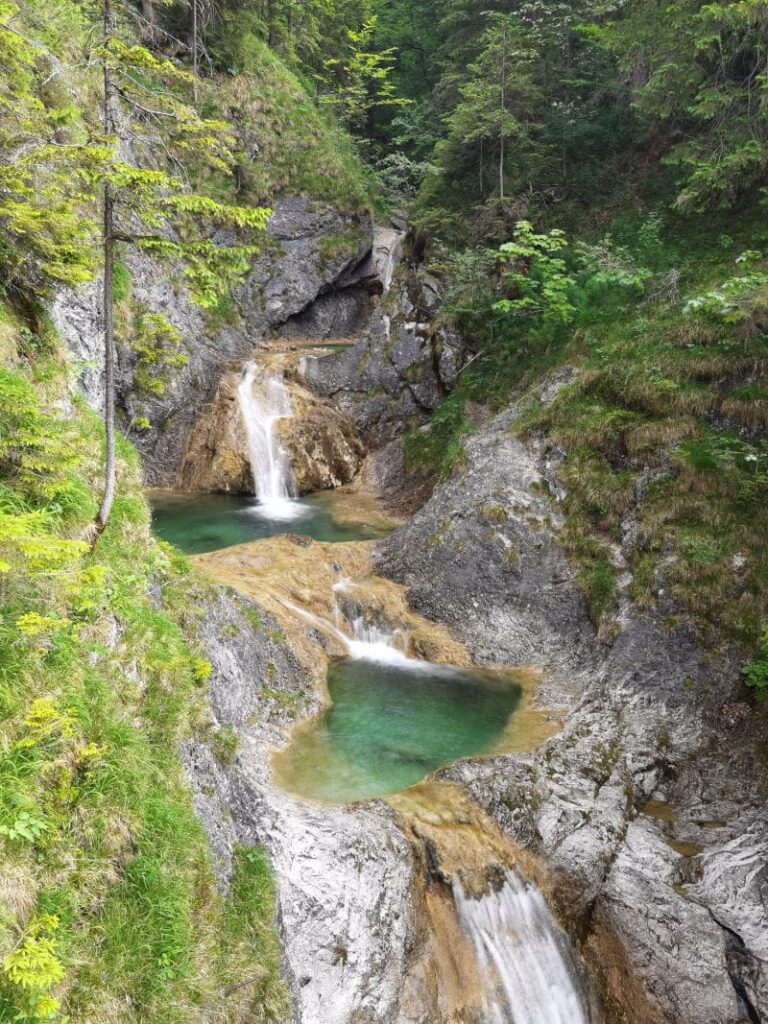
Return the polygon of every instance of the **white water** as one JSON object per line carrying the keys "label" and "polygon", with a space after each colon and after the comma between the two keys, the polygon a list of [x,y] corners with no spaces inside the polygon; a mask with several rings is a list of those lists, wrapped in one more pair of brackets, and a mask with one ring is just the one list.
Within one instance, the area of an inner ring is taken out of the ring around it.
{"label": "white water", "polygon": [[[375,625],[366,623],[362,616],[355,618],[351,622],[344,617],[337,605],[335,613],[336,624],[286,600],[281,600],[284,606],[299,615],[319,630],[332,636],[344,646],[349,657],[357,659],[404,667],[412,671],[428,671],[434,673],[439,667],[430,663],[410,658],[396,646],[398,633],[386,631]],[[343,589],[348,582],[344,580],[334,586],[334,590]],[[343,631],[345,627],[350,629],[351,637]]]}
{"label": "white water", "polygon": [[286,454],[280,443],[277,428],[278,421],[290,417],[292,410],[287,390],[282,379],[269,376],[257,381],[258,367],[252,362],[246,365],[238,391],[238,403],[247,438],[249,459],[255,484],[255,493],[259,503],[255,511],[263,518],[280,521],[290,521],[306,514],[306,508],[294,500],[295,492],[292,475]]}
{"label": "white water", "polygon": [[534,887],[523,882],[510,870],[502,888],[478,900],[467,897],[458,883],[454,883],[454,896],[461,926],[472,942],[480,966],[486,976],[486,1024],[588,1024],[588,1016],[570,960],[567,938],[553,919],[540,892]]}

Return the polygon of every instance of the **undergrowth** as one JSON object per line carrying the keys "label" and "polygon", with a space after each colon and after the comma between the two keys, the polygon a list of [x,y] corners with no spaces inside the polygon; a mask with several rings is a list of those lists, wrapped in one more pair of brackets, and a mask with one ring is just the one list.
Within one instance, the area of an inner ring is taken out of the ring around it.
{"label": "undergrowth", "polygon": [[[258,852],[243,852],[232,896],[226,902],[216,891],[204,836],[196,819],[178,759],[178,746],[185,737],[209,732],[205,684],[211,667],[190,639],[203,596],[181,556],[151,538],[135,452],[123,441],[120,446],[120,492],[111,522],[93,554],[83,539],[95,512],[101,454],[100,427],[96,416],[67,394],[62,366],[54,355],[0,370],[0,837],[4,865],[0,897],[0,1021],[188,1022],[274,1019],[285,1004],[272,921],[274,901],[266,863]],[[22,325],[5,311],[2,319],[19,342]],[[233,928],[234,915],[248,921],[248,928]]]}
{"label": "undergrowth", "polygon": [[[596,626],[608,619],[615,606],[619,574],[615,553],[621,543],[633,576],[631,595],[642,608],[674,605],[701,628],[710,645],[726,640],[743,648],[747,661],[762,643],[762,652],[745,668],[745,679],[759,695],[768,695],[764,631],[768,620],[768,390],[768,259],[745,225],[730,224],[733,235],[722,236],[714,217],[706,229],[694,219],[680,237],[656,218],[636,220],[631,228],[624,214],[611,235],[589,245],[572,245],[560,270],[572,312],[557,323],[546,322],[541,301],[532,316],[509,315],[509,290],[497,270],[499,255],[482,263],[474,253],[447,268],[454,287],[448,305],[477,355],[427,427],[410,434],[405,445],[409,463],[442,478],[461,470],[465,457],[462,441],[478,418],[470,403],[484,403],[487,415],[515,401],[518,412],[514,430],[566,452],[556,472],[565,490],[563,543],[579,569],[578,579]],[[528,252],[525,281],[511,293],[517,308],[544,278]],[[555,394],[542,401],[541,381],[564,363],[574,368]]]}

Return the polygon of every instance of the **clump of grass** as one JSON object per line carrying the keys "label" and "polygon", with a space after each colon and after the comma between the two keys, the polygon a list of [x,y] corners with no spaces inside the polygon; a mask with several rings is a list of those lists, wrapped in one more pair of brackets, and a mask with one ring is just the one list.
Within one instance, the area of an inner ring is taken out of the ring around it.
{"label": "clump of grass", "polygon": [[[64,388],[62,365],[55,360],[0,373],[0,745],[0,844],[9,883],[0,893],[0,1020],[44,1020],[59,1012],[73,1020],[117,1019],[158,1024],[203,1024],[225,986],[247,981],[261,966],[253,943],[231,935],[231,907],[216,893],[205,839],[194,812],[177,754],[179,741],[208,729],[204,684],[211,667],[191,640],[195,587],[184,559],[152,540],[136,453],[120,440],[119,494],[109,526],[93,552],[79,539],[96,512],[101,472],[100,427],[94,415],[76,401],[71,417],[54,411]],[[240,910],[260,921],[265,946],[271,923],[270,891],[247,889],[237,897]],[[251,989],[232,996],[233,1017],[257,1002]],[[32,977],[25,968],[37,954],[47,966]],[[276,975],[270,985],[270,1005],[279,1000],[280,984]],[[148,594],[161,588],[163,607],[155,607]]]}
{"label": "clump of grass", "polygon": [[405,458],[406,468],[432,475],[439,479],[447,479],[466,462],[466,453],[461,439],[473,430],[471,422],[464,416],[464,404],[459,396],[451,396],[438,407],[428,425],[424,428],[413,429],[405,438]]}

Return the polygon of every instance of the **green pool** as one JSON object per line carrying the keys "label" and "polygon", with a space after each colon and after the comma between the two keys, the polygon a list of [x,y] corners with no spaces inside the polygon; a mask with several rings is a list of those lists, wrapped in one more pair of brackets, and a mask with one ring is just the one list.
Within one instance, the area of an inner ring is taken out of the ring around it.
{"label": "green pool", "polygon": [[173,544],[188,554],[201,554],[243,543],[288,533],[305,535],[319,541],[336,542],[376,539],[387,534],[389,528],[377,522],[356,521],[346,516],[342,518],[334,514],[334,492],[313,495],[294,502],[296,515],[289,519],[269,519],[260,514],[258,501],[252,497],[221,494],[197,494],[193,495],[153,491],[148,494],[152,510],[152,527],[157,536]]}
{"label": "green pool", "polygon": [[289,747],[273,757],[276,781],[285,789],[297,795],[328,802],[347,802],[393,794],[418,782],[435,769],[462,758],[487,753],[497,745],[520,702],[522,690],[511,675],[452,669],[399,659],[387,663],[350,657],[332,662],[327,682],[333,705],[323,715],[297,730]]}

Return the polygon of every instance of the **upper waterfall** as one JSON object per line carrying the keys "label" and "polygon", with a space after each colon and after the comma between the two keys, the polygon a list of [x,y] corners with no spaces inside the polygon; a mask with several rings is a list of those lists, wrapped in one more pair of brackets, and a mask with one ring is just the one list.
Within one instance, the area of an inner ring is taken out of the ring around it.
{"label": "upper waterfall", "polygon": [[487,983],[486,1007],[489,1024],[588,1024],[589,1019],[570,958],[567,940],[553,919],[540,892],[533,886],[523,882],[510,870],[501,889],[476,900],[467,896],[457,882],[453,888],[460,924],[472,942]]}
{"label": "upper waterfall", "polygon": [[291,520],[304,515],[304,508],[295,500],[295,487],[287,456],[280,442],[276,426],[279,420],[291,417],[292,410],[287,390],[283,380],[276,376],[267,376],[257,381],[259,369],[254,362],[248,362],[238,388],[238,403],[247,438],[248,452],[254,481],[255,493],[259,501],[258,513],[266,518],[276,520]]}

